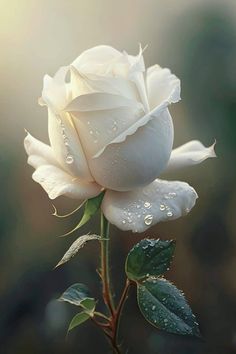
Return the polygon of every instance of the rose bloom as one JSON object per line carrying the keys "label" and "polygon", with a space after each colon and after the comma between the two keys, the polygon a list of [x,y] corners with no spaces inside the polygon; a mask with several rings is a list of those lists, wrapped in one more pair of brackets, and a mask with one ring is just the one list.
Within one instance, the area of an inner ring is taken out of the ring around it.
{"label": "rose bloom", "polygon": [[188,213],[195,204],[197,197],[195,190],[185,182],[159,180],[161,174],[190,165],[198,164],[207,158],[215,156],[214,145],[207,147],[197,140],[191,141],[172,151],[174,132],[172,119],[167,106],[180,100],[180,80],[167,69],[156,65],[145,69],[141,47],[138,56],[132,56],[108,46],[101,45],[83,52],[71,65],[60,68],[53,77],[45,75],[42,96],[38,102],[48,108],[48,129],[50,145],[46,145],[28,134],[25,139],[25,148],[28,155],[28,163],[36,169],[31,177],[43,187],[51,199],[64,195],[82,201],[96,196],[104,189],[105,193],[101,207],[106,218],[120,229],[141,232],[158,222],[177,218]]}

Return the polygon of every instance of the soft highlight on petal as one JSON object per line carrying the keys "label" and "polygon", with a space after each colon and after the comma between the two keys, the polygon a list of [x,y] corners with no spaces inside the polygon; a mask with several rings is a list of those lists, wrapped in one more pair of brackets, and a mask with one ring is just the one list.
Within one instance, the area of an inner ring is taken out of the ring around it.
{"label": "soft highlight on petal", "polygon": [[201,142],[197,140],[193,140],[173,150],[170,157],[166,170],[163,172],[168,172],[189,166],[190,166],[201,163],[202,162],[208,158],[212,158],[217,156],[216,155],[215,150],[214,150],[216,142],[214,142],[211,146],[207,147],[204,146]]}
{"label": "soft highlight on petal", "polygon": [[157,179],[146,187],[130,192],[119,192],[108,190],[105,194],[102,204],[102,209],[104,214],[109,221],[120,229],[126,231],[130,230],[134,232],[142,232],[159,222],[173,220],[187,214],[194,206],[198,196],[194,189],[185,182],[173,181],[166,181]]}

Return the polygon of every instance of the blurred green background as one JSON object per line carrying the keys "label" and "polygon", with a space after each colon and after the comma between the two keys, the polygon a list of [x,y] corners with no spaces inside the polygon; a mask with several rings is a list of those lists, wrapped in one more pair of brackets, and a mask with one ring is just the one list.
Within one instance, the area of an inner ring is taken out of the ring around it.
{"label": "blurred green background", "polygon": [[[167,223],[158,224],[147,232],[146,236],[177,239],[176,253],[172,267],[167,275],[179,288],[183,289],[199,321],[204,341],[164,334],[145,322],[138,310],[133,290],[126,306],[121,328],[124,344],[130,354],[227,354],[236,353],[236,219],[235,215],[236,199],[235,167],[236,143],[236,27],[236,0],[119,0],[0,0],[0,40],[1,44],[0,67],[1,86],[0,105],[0,172],[1,192],[0,215],[0,354],[68,354],[109,353],[107,344],[93,324],[87,323],[75,330],[65,339],[67,326],[75,310],[72,306],[54,301],[73,282],[86,282],[95,296],[99,296],[99,279],[95,270],[99,264],[99,249],[96,242],[87,245],[73,261],[57,270],[53,268],[75,237],[61,238],[56,237],[76,224],[79,214],[65,220],[59,220],[52,216],[52,204],[41,187],[31,180],[32,168],[27,165],[22,143],[25,135],[24,127],[38,138],[48,142],[46,110],[38,106],[37,100],[41,92],[43,74],[54,74],[58,67],[69,63],[84,50],[97,44],[108,44],[132,54],[137,54],[139,42],[149,45],[145,53],[146,66],[156,63],[168,67],[182,79],[182,101],[171,107],[175,128],[175,146],[196,138],[209,146],[216,137],[218,159],[208,160],[200,165],[176,173],[172,178],[187,181],[197,190],[199,197],[196,207],[187,217]],[[118,294],[124,279],[123,269],[125,256],[134,243],[145,236],[121,232],[112,227],[112,250],[114,286]],[[71,210],[77,204],[73,201],[62,198],[55,203],[61,212]],[[85,227],[76,236],[90,230],[98,231],[98,219]]]}

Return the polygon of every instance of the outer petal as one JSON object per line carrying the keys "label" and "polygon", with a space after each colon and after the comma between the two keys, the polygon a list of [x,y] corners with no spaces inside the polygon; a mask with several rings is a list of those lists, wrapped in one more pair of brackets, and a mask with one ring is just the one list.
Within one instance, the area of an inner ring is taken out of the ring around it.
{"label": "outer petal", "polygon": [[99,184],[109,189],[120,191],[132,190],[139,187],[147,185],[160,175],[165,168],[168,162],[172,148],[173,140],[173,128],[172,119],[167,109],[152,116],[153,119],[148,118],[148,122],[144,125],[138,126],[139,121],[133,125],[115,139],[99,154],[94,158],[88,158],[89,167],[94,178]]}
{"label": "outer petal", "polygon": [[150,109],[152,109],[160,104],[165,101],[169,104],[178,102],[180,99],[180,80],[176,76],[171,73],[169,69],[165,68],[161,68],[159,65],[155,65],[147,69],[147,79],[146,77],[147,85],[148,99],[149,101]]}
{"label": "outer petal", "polygon": [[134,232],[142,232],[146,230],[151,226],[161,221],[173,220],[187,214],[195,204],[197,198],[197,194],[194,189],[185,182],[173,181],[156,180],[142,189],[138,189],[131,192],[119,192],[107,190],[102,203],[102,209],[104,214],[109,221],[120,229],[125,230],[131,230]]}
{"label": "outer petal", "polygon": [[32,178],[37,182],[40,183],[45,190],[48,194],[50,199],[54,199],[59,196],[62,195],[77,199],[85,199],[93,197],[100,193],[101,187],[94,183],[84,183],[64,171],[59,165],[57,161],[54,156],[53,151],[50,146],[47,145],[36,139],[29,134],[25,138],[24,144],[26,151],[28,155],[28,163],[33,166],[36,170],[33,174]]}
{"label": "outer petal", "polygon": [[36,139],[31,135],[27,132],[27,136],[24,140],[24,146],[26,151],[28,155],[28,162],[32,167],[36,168],[44,164],[51,164],[56,166],[60,166],[56,159],[50,146]]}
{"label": "outer petal", "polygon": [[71,198],[76,199],[84,200],[98,195],[101,191],[101,187],[94,183],[84,183],[75,178],[64,171],[62,169],[52,165],[42,165],[36,169],[32,176],[33,180],[39,183],[44,189],[47,193],[50,199],[54,199],[59,196],[64,195]]}
{"label": "outer petal", "polygon": [[163,172],[167,172],[181,168],[201,163],[202,162],[206,159],[209,158],[216,157],[216,155],[214,149],[216,142],[209,147],[205,147],[201,142],[197,140],[193,140],[173,150],[170,157],[166,170]]}

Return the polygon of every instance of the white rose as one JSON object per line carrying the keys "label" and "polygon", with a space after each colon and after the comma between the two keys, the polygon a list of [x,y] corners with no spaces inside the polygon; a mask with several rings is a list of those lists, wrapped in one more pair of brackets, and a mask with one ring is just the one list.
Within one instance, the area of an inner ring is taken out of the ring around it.
{"label": "white rose", "polygon": [[25,139],[25,148],[29,156],[28,163],[34,167],[33,179],[41,184],[51,199],[64,195],[82,200],[96,196],[104,189],[106,190],[102,205],[102,210],[109,221],[121,229],[141,232],[158,222],[177,218],[187,213],[194,206],[197,196],[196,191],[185,182],[157,180],[161,173],[178,168],[199,163],[209,157],[215,157],[214,146],[206,148],[198,141],[192,141],[172,151],[174,133],[172,119],[168,109],[169,104],[180,101],[180,80],[168,70],[155,65],[145,70],[141,47],[138,56],[132,56],[108,46],[98,46],[83,52],[70,66],[60,68],[53,78],[47,75],[44,78],[44,84],[40,104],[48,106],[48,127],[50,146],[38,141],[29,134]]}

